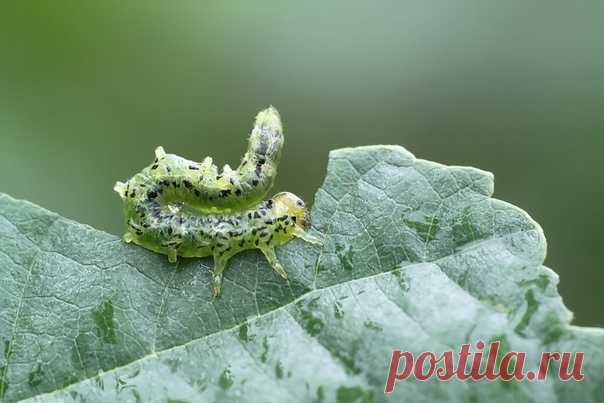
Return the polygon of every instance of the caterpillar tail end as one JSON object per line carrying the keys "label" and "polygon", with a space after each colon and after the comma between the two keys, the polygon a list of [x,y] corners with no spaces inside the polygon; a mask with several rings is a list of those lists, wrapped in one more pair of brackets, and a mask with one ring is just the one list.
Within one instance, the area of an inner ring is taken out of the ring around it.
{"label": "caterpillar tail end", "polygon": [[255,124],[256,127],[261,127],[268,128],[275,131],[282,132],[282,124],[279,112],[273,106],[269,106],[269,107],[259,112],[256,117]]}
{"label": "caterpillar tail end", "polygon": [[126,195],[126,191],[127,187],[126,183],[121,182],[117,181],[119,182],[116,182],[113,188],[113,190],[119,194],[122,199],[124,199]]}

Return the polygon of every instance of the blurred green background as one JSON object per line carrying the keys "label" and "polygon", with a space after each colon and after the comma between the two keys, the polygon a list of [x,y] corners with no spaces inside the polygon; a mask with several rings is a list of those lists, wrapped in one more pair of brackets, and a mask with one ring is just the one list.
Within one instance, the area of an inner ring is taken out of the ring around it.
{"label": "blurred green background", "polygon": [[0,9],[0,191],[32,201],[65,216],[115,234],[121,234],[121,202],[111,188],[117,179],[126,179],[151,161],[156,145],[195,160],[210,154],[218,164],[236,165],[244,150],[255,113],[271,103],[280,110],[286,127],[286,146],[275,191],[288,189],[311,201],[324,176],[328,150],[340,147],[382,143],[403,145],[421,158],[457,165],[471,165],[496,173],[496,197],[524,208],[544,227],[550,246],[546,264],[559,273],[561,294],[581,325],[604,325],[603,268],[604,253],[602,152],[604,144],[604,3],[600,1],[523,1],[462,1],[300,2],[104,1],[2,2]]}

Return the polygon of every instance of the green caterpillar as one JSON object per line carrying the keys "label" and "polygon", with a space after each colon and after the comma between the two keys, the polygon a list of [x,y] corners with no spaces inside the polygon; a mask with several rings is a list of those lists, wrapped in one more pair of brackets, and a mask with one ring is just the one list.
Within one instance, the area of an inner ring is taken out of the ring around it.
{"label": "green caterpillar", "polygon": [[248,148],[237,170],[233,170],[226,164],[220,174],[209,156],[201,164],[172,154],[166,154],[161,146],[157,148],[154,162],[126,182],[117,182],[113,188],[123,200],[126,230],[123,238],[125,242],[133,242],[150,250],[167,255],[170,262],[176,262],[178,256],[187,257],[203,257],[210,256],[214,257],[213,280],[213,295],[218,296],[221,290],[222,275],[229,259],[239,252],[250,249],[260,249],[276,272],[286,279],[287,274],[277,259],[274,248],[298,237],[312,243],[320,244],[321,240],[305,232],[309,225],[309,213],[303,201],[291,193],[278,193],[268,200],[262,201],[272,186],[276,175],[284,139],[279,114],[275,108],[271,107],[258,113],[249,142]]}
{"label": "green caterpillar", "polygon": [[188,160],[173,154],[166,154],[161,146],[155,150],[156,157],[153,163],[126,183],[117,182],[115,190],[122,195],[133,193],[152,182],[164,183],[162,197],[163,203],[183,203],[201,212],[222,212],[232,210],[236,211],[258,204],[266,195],[274,183],[284,141],[280,116],[275,108],[270,107],[258,113],[249,141],[248,148],[237,170],[232,170],[228,164],[224,166],[222,172],[218,174],[218,168],[212,162],[212,158],[206,157],[202,163]]}

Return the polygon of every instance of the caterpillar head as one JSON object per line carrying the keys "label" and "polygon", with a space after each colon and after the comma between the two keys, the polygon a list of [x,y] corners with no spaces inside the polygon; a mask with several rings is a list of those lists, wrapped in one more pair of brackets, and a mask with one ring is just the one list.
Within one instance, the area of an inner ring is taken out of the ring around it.
{"label": "caterpillar head", "polygon": [[308,228],[310,224],[310,217],[309,212],[304,202],[300,198],[293,194],[288,192],[282,192],[273,196],[274,208],[278,214],[286,214],[295,218],[296,225],[297,225],[304,229]]}
{"label": "caterpillar head", "polygon": [[257,114],[254,127],[250,139],[251,147],[258,158],[265,158],[275,163],[279,162],[282,147],[284,140],[281,120],[278,110],[271,106]]}

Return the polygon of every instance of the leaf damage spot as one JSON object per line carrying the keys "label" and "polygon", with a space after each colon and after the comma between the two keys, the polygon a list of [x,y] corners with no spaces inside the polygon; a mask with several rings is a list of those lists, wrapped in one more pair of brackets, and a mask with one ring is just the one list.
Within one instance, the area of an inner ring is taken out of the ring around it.
{"label": "leaf damage spot", "polygon": [[297,306],[299,310],[301,315],[302,327],[312,336],[316,336],[321,332],[325,325],[324,321],[322,319],[319,315],[317,308],[319,304],[320,296],[314,298],[309,301],[305,300],[301,300],[297,302]]}
{"label": "leaf damage spot", "polygon": [[248,342],[251,341],[251,337],[248,333],[248,327],[247,323],[243,323],[239,328],[239,339],[244,342]]}
{"label": "leaf damage spot", "polygon": [[336,301],[334,305],[334,315],[336,319],[342,319],[344,316],[344,311],[342,307],[342,303],[340,301]]}
{"label": "leaf damage spot", "polygon": [[415,230],[416,234],[425,242],[433,241],[440,227],[440,219],[435,215],[427,215],[420,211],[411,211],[403,214],[403,220],[406,225]]}
{"label": "leaf damage spot", "polygon": [[361,387],[350,387],[342,386],[337,389],[336,396],[338,403],[348,403],[352,402],[357,403],[368,403],[373,402],[373,392],[363,390]]}
{"label": "leaf damage spot", "polygon": [[268,342],[268,338],[265,336],[263,339],[262,345],[263,349],[260,359],[261,359],[261,362],[266,363],[267,361],[269,347]]}
{"label": "leaf damage spot", "polygon": [[376,323],[376,322],[369,320],[368,320],[364,322],[364,326],[368,329],[379,332],[383,331],[383,328]]}
{"label": "leaf damage spot", "polygon": [[218,381],[219,386],[224,390],[226,390],[232,387],[233,383],[234,383],[231,372],[227,367],[221,374]]}
{"label": "leaf damage spot", "polygon": [[105,343],[112,344],[116,344],[117,340],[115,330],[115,326],[112,301],[108,299],[102,302],[93,312],[93,318],[97,328],[97,334]]}
{"label": "leaf damage spot", "polygon": [[343,269],[351,273],[353,269],[353,253],[351,245],[346,245],[346,249],[337,243],[336,248],[336,253]]}
{"label": "leaf damage spot", "polygon": [[277,378],[278,379],[283,379],[284,373],[282,365],[280,361],[277,361],[277,363],[275,367],[275,375]]}
{"label": "leaf damage spot", "polygon": [[36,387],[41,384],[44,378],[44,372],[42,369],[40,364],[38,364],[35,370],[30,373],[28,377],[28,382],[31,387]]}
{"label": "leaf damage spot", "polygon": [[528,289],[525,294],[526,305],[527,304],[525,312],[521,320],[515,328],[515,332],[519,334],[524,335],[524,331],[528,325],[532,316],[538,309],[538,304],[535,298],[533,289]]}
{"label": "leaf damage spot", "polygon": [[0,399],[3,399],[8,389],[9,385],[8,386],[8,381],[6,380],[7,370],[8,369],[6,365],[2,366],[0,366]]}
{"label": "leaf damage spot", "polygon": [[356,356],[358,352],[359,346],[359,340],[355,341],[345,348],[341,350],[332,352],[342,363],[346,371],[351,374],[359,374],[363,371],[356,365]]}
{"label": "leaf damage spot", "polygon": [[550,280],[548,276],[544,274],[540,274],[538,277],[530,280],[524,280],[519,282],[518,285],[522,287],[526,287],[531,285],[535,285],[538,286],[541,291],[545,291],[550,282]]}
{"label": "leaf damage spot", "polygon": [[317,395],[316,399],[313,400],[313,403],[323,403],[325,399],[325,394],[324,389],[322,385],[320,385],[319,387],[318,385],[317,392],[316,390]]}

